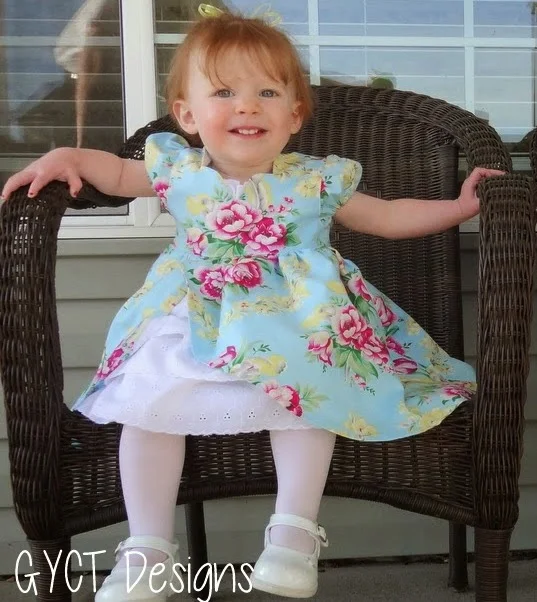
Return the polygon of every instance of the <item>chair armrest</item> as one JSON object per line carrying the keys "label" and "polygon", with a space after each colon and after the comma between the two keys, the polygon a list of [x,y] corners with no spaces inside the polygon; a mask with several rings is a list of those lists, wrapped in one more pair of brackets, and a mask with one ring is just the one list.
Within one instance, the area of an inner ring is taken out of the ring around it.
{"label": "chair armrest", "polygon": [[63,378],[54,284],[58,229],[68,201],[65,185],[54,181],[35,199],[26,198],[27,188],[17,190],[0,209],[0,374],[4,391],[13,493],[15,509],[28,537],[38,539],[48,533],[61,531],[60,468],[60,448]]}
{"label": "chair armrest", "polygon": [[479,248],[477,358],[478,389],[474,418],[474,442],[475,496],[478,526],[489,528],[509,529],[515,524],[518,514],[518,484],[522,452],[527,379],[529,367],[530,332],[533,303],[533,276],[535,257],[536,200],[534,182],[525,176],[510,174],[482,182],[479,191],[481,202]]}

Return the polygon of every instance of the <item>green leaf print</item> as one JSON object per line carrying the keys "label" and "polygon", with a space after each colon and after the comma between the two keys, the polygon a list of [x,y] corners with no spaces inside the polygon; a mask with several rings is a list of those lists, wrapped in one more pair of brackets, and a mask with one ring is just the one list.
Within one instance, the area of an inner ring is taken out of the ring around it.
{"label": "green leaf print", "polygon": [[324,395],[317,392],[313,387],[309,385],[305,385],[301,387],[298,384],[295,388],[299,394],[300,400],[300,404],[304,409],[308,410],[317,409],[322,402],[326,401],[328,397]]}
{"label": "green leaf print", "polygon": [[333,357],[335,358],[335,367],[343,367],[347,364],[349,357],[351,353],[351,349],[343,347],[336,345],[334,345]]}
{"label": "green leaf print", "polygon": [[300,244],[300,241],[296,236],[287,234],[286,239],[286,246],[296,246]]}
{"label": "green leaf print", "polygon": [[378,372],[373,364],[367,360],[364,360],[359,351],[352,351],[350,354],[346,365],[348,372],[355,374],[361,377],[366,381],[372,376],[378,379]]}
{"label": "green leaf print", "polygon": [[351,293],[350,296],[353,303],[358,310],[360,314],[366,318],[371,323],[371,319],[376,317],[376,312],[370,305],[366,300],[359,296],[357,296]]}
{"label": "green leaf print", "polygon": [[388,337],[392,336],[393,337],[400,329],[400,327],[395,324],[393,324],[387,328],[386,332],[386,336]]}

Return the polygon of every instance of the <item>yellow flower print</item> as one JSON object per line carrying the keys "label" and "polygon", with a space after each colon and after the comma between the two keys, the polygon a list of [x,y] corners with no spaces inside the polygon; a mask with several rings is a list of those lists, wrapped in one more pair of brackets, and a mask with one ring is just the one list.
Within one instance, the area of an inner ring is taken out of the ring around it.
{"label": "yellow flower print", "polygon": [[348,419],[344,425],[345,430],[355,439],[360,440],[377,435],[379,431],[372,425],[367,423],[365,419],[356,414],[351,412],[349,415]]}
{"label": "yellow flower print", "polygon": [[320,195],[320,187],[322,179],[322,174],[317,171],[311,171],[303,177],[297,185],[296,185],[294,190],[304,197],[309,198],[314,198]]}
{"label": "yellow flower print", "polygon": [[273,174],[278,177],[281,178],[291,177],[293,175],[297,175],[304,172],[303,163],[303,158],[299,153],[282,154],[274,161],[273,168]]}
{"label": "yellow flower print", "polygon": [[327,282],[327,287],[333,292],[337,294],[346,294],[346,289],[344,285],[341,281],[337,280],[335,280]]}
{"label": "yellow flower print", "polygon": [[450,371],[449,364],[443,363],[433,362],[426,368],[427,372],[430,376],[433,381],[442,381]]}
{"label": "yellow flower print", "polygon": [[152,171],[156,165],[157,161],[161,155],[161,151],[153,140],[149,140],[146,145],[145,150],[145,163],[147,171]]}
{"label": "yellow flower print", "polygon": [[282,256],[280,259],[280,266],[285,273],[290,275],[294,277],[305,277],[309,275],[311,271],[311,264],[306,260],[295,255],[289,255],[287,256]]}
{"label": "yellow flower print", "polygon": [[142,313],[143,320],[151,318],[156,312],[157,311],[153,308],[145,308]]}
{"label": "yellow flower print", "polygon": [[147,281],[146,283],[131,296],[131,300],[134,300],[145,295],[147,293],[154,287],[154,283],[151,281]]}
{"label": "yellow flower print", "polygon": [[409,317],[406,322],[406,324],[407,334],[412,335],[420,334],[421,328],[419,325],[413,318]]}
{"label": "yellow flower print", "polygon": [[200,194],[186,197],[186,205],[188,212],[192,215],[199,215],[208,213],[214,209],[216,202],[214,199],[205,194]]}
{"label": "yellow flower print", "polygon": [[302,322],[302,326],[306,329],[311,330],[309,329],[315,328],[335,315],[336,309],[335,305],[327,304],[323,304],[318,306],[317,306],[315,310]]}
{"label": "yellow flower print", "polygon": [[275,376],[283,372],[287,368],[287,363],[284,357],[280,355],[273,355],[266,358],[251,358],[247,360],[250,364],[256,368],[259,374],[267,376]]}
{"label": "yellow flower print", "polygon": [[185,170],[193,171],[195,172],[200,170],[201,164],[201,155],[196,152],[186,152],[173,166],[170,173],[172,176],[177,174],[181,174]]}
{"label": "yellow flower print", "polygon": [[260,196],[259,203],[261,209],[268,209],[269,205],[273,205],[274,201],[273,193],[270,185],[266,182],[262,180],[258,182],[257,188]]}
{"label": "yellow flower print", "polygon": [[181,302],[184,297],[186,293],[186,289],[180,289],[180,290],[166,298],[161,304],[161,310],[169,314],[175,306],[176,306]]}
{"label": "yellow flower print", "polygon": [[160,275],[164,275],[172,272],[176,270],[183,270],[183,264],[175,259],[171,259],[166,261],[165,261],[157,267],[156,272]]}
{"label": "yellow flower print", "polygon": [[430,352],[436,352],[438,346],[432,338],[428,336],[424,336],[420,341],[420,345]]}
{"label": "yellow flower print", "polygon": [[436,408],[432,410],[421,415],[419,422],[420,431],[425,431],[434,427],[438,425],[453,411],[454,407],[446,407],[444,408]]}
{"label": "yellow flower print", "polygon": [[362,169],[360,165],[354,161],[348,160],[346,162],[342,172],[342,185],[344,194],[349,194],[354,192],[356,188],[358,182],[361,177]]}
{"label": "yellow flower print", "polygon": [[197,333],[201,338],[212,341],[216,341],[219,334],[219,330],[213,326],[214,327],[209,327],[205,325],[202,328],[198,329]]}

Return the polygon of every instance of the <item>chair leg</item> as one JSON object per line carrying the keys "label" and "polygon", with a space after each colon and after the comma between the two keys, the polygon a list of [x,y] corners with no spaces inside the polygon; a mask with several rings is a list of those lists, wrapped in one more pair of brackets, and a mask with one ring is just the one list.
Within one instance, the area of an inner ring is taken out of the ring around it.
{"label": "chair leg", "polygon": [[[211,595],[211,575],[207,575],[205,579],[204,571],[210,572],[212,570],[208,563],[207,545],[206,536],[203,502],[190,503],[185,505],[186,526],[188,546],[193,579],[191,594],[195,599],[209,599]],[[203,587],[196,589],[201,583]],[[201,568],[206,564],[207,568]]]}
{"label": "chair leg", "polygon": [[[44,541],[40,540],[28,540],[32,565],[28,573],[38,573],[25,585],[25,589],[34,584],[28,592],[29,594],[37,592],[37,602],[71,602],[72,596],[70,585],[66,579],[65,561],[71,549],[70,537],[61,539]],[[68,575],[70,580],[70,567],[68,567]]]}
{"label": "chair leg", "polygon": [[496,530],[475,528],[476,579],[476,602],[507,602],[507,589],[510,541],[512,530]]}
{"label": "chair leg", "polygon": [[466,525],[452,522],[449,522],[449,573],[448,586],[453,588],[459,592],[465,592],[468,588],[467,552]]}

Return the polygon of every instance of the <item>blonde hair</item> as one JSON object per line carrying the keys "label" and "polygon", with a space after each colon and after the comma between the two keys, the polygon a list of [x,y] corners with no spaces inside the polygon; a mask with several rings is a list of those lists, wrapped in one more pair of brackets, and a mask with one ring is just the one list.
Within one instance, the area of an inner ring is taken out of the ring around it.
{"label": "blonde hair", "polygon": [[287,36],[281,31],[259,18],[246,17],[223,11],[221,15],[202,19],[195,24],[182,44],[178,46],[172,60],[166,86],[167,105],[171,115],[173,103],[178,99],[185,99],[190,65],[190,58],[196,51],[200,51],[201,68],[206,76],[211,77],[217,73],[217,63],[220,58],[230,51],[238,51],[247,53],[253,61],[262,65],[272,79],[293,87],[299,106],[298,111],[304,121],[313,114],[313,99],[310,85],[306,79],[297,51]]}

